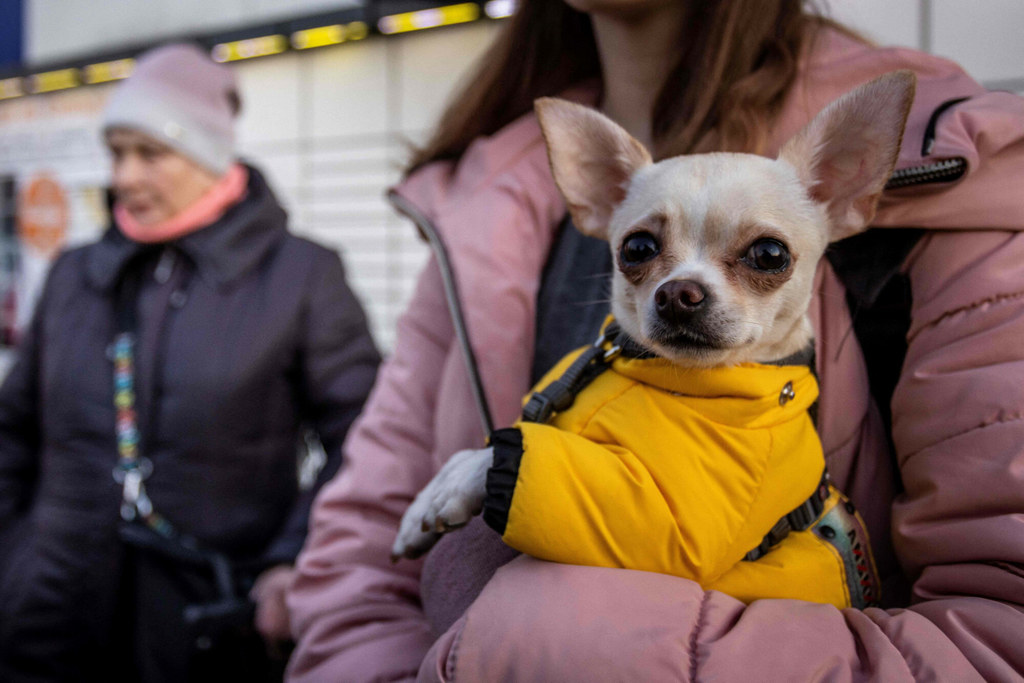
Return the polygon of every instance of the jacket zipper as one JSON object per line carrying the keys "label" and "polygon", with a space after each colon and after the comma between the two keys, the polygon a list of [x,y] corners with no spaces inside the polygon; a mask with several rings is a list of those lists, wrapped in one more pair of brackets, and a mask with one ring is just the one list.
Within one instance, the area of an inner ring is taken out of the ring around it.
{"label": "jacket zipper", "polygon": [[[966,159],[962,157],[952,157],[895,171],[886,185],[884,189],[893,189],[926,184],[955,181],[964,175],[967,169]],[[937,135],[937,126],[939,118],[948,110],[968,99],[966,96],[945,101],[936,108],[931,115],[925,129],[921,149],[922,158],[931,155]]]}
{"label": "jacket zipper", "polygon": [[943,182],[950,182],[958,179],[966,173],[967,163],[963,157],[953,157],[930,163],[919,165],[895,171],[886,184],[885,189],[893,189],[911,186]]}

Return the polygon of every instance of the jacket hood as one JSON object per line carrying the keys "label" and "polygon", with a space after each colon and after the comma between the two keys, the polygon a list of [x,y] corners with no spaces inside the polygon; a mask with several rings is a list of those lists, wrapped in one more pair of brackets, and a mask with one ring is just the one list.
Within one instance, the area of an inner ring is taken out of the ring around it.
{"label": "jacket hood", "polygon": [[[260,263],[269,251],[287,235],[287,215],[260,172],[248,165],[249,178],[246,196],[213,224],[171,242],[190,258],[195,265],[199,275],[219,287],[226,287]],[[90,251],[86,265],[87,280],[97,289],[108,291],[113,289],[128,264],[138,255],[162,248],[163,244],[140,244],[129,239],[112,224]]]}

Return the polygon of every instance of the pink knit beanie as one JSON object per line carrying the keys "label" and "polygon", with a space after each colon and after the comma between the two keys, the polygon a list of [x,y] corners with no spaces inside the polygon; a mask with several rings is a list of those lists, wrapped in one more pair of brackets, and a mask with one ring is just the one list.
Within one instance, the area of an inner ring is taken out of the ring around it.
{"label": "pink knit beanie", "polygon": [[107,104],[103,119],[103,131],[121,127],[137,130],[153,137],[219,175],[226,172],[235,159],[235,138],[234,121],[240,105],[235,78],[231,69],[215,62],[196,45],[176,44],[153,49],[139,58],[131,76],[117,87]]}

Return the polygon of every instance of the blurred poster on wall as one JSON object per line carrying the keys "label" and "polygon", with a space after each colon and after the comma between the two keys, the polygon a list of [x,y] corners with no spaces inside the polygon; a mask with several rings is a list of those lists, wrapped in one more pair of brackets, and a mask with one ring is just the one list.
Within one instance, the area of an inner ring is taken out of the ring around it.
{"label": "blurred poster on wall", "polygon": [[12,347],[29,322],[50,265],[62,249],[97,239],[107,222],[105,188],[109,179],[108,160],[99,137],[99,122],[108,89],[100,87],[79,89],[0,102],[0,347]]}

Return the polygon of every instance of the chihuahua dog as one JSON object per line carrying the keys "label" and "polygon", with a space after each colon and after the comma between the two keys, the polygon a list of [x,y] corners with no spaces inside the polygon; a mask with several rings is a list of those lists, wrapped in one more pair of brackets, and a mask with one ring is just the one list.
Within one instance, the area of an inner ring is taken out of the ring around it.
{"label": "chihuahua dog", "polygon": [[[714,383],[728,371],[769,373],[724,380],[730,388],[709,392],[735,397],[764,375],[776,395],[777,362],[807,349],[814,340],[808,313],[815,270],[828,244],[866,229],[895,163],[915,87],[912,73],[895,71],[836,99],[782,147],[777,159],[738,153],[689,154],[654,163],[648,151],[622,128],[595,110],[549,97],[536,102],[554,177],[577,227],[582,233],[608,241],[617,267],[612,278],[611,313],[624,335],[658,362],[669,377],[646,398],[617,411],[654,411],[666,395],[688,397],[687,377]],[[556,419],[545,429],[573,431],[611,451],[630,486],[587,480],[605,456],[590,453],[572,476],[560,481],[562,450],[569,437],[539,439],[524,431],[515,437],[513,479],[528,474],[539,493],[532,497],[516,487],[497,527],[507,542],[514,515],[524,519],[549,498],[567,497],[597,534],[616,534],[616,518],[633,520],[621,532],[628,536],[670,507],[675,515],[707,490],[697,473],[710,467],[686,465],[685,455],[667,456],[665,448],[655,457],[684,464],[634,466],[632,442],[656,441],[670,426],[665,423],[645,434],[609,437],[615,429],[630,431],[630,425],[596,428],[594,418],[606,403],[589,401],[587,423]],[[392,558],[415,557],[429,549],[443,533],[458,528],[483,509],[501,447],[492,436],[490,447],[456,453],[407,509],[392,549]],[[597,559],[583,557],[589,550],[572,550],[579,531],[560,536],[550,528],[562,524],[563,510],[550,509],[528,530],[520,529],[512,546],[545,559],[612,566],[632,566],[618,538],[593,541]],[[727,564],[745,558],[744,544],[759,540],[780,518],[768,512],[760,524],[746,532],[719,520],[732,517],[705,513],[704,506],[697,516],[718,525],[714,535],[731,534],[737,541],[725,552]],[[724,423],[728,437],[711,436],[685,447],[699,456],[721,460],[712,442],[748,443],[735,435],[758,418],[747,416],[745,425],[730,425],[728,418],[714,417],[712,427],[685,427],[686,434],[710,434]],[[657,558],[631,567],[691,576],[713,586],[725,574],[704,556],[680,562],[690,569],[676,571]],[[779,503],[783,514],[819,486],[823,458],[814,433],[815,471],[805,477],[789,473],[775,482],[784,490],[801,480],[804,491]],[[631,509],[636,482],[661,476],[669,483],[654,481],[659,496],[669,496],[655,507]],[[812,376],[803,381],[800,440],[815,432],[804,413],[818,393]],[[621,369],[631,383],[649,384],[647,373],[626,361]],[[775,401],[759,402],[781,412],[795,391],[789,381]],[[694,534],[670,526],[669,536],[702,552]],[[681,479],[698,481],[693,489],[674,498],[664,492]],[[765,495],[753,495],[741,506],[747,515]],[[648,541],[660,545],[661,529],[654,520]],[[677,421],[680,410],[664,409],[665,421]],[[686,407],[712,406],[702,394]],[[549,539],[539,546],[523,539],[530,534]],[[756,468],[745,465],[736,470],[741,479]],[[674,448],[683,449],[685,437],[672,437]],[[781,413],[771,424],[796,418]],[[531,448],[519,443],[529,437],[538,445]],[[576,490],[581,480],[594,490]],[[745,453],[728,456],[745,463]],[[738,495],[727,484],[725,497]],[[748,410],[744,405],[723,414]]]}

